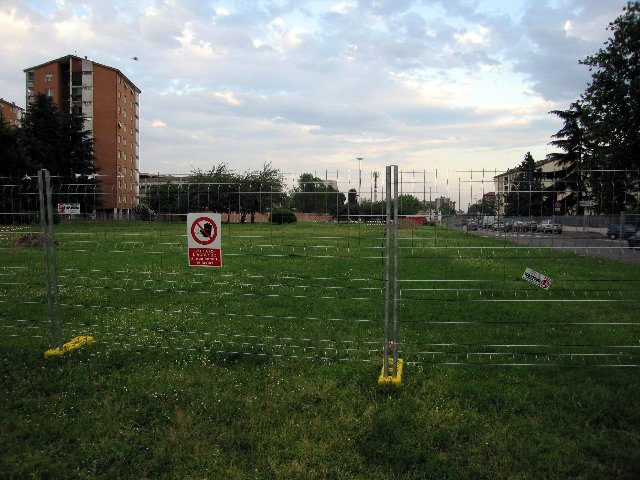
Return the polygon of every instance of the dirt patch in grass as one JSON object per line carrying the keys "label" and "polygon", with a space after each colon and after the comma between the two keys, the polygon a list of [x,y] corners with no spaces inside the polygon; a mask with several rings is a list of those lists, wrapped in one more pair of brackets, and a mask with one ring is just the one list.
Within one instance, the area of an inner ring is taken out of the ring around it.
{"label": "dirt patch in grass", "polygon": [[44,239],[42,235],[38,234],[29,233],[21,236],[16,242],[16,246],[20,248],[37,247],[41,247],[44,243]]}

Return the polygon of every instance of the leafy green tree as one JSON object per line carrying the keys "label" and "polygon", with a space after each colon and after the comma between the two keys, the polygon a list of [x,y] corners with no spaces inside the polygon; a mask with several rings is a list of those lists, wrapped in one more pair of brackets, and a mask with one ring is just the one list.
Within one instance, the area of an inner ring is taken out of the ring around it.
{"label": "leafy green tree", "polygon": [[418,211],[422,209],[422,202],[416,197],[412,195],[408,194],[403,194],[398,196],[398,215],[413,215],[418,213]]}
{"label": "leafy green tree", "polygon": [[640,191],[640,155],[640,62],[640,12],[631,3],[629,8],[609,25],[612,35],[597,53],[586,58],[581,63],[588,66],[593,78],[580,98],[592,152],[584,161],[585,166],[592,171],[589,176],[589,185],[594,197],[600,200],[602,212],[618,213],[626,206],[632,209],[637,207],[637,199],[628,193]]}
{"label": "leafy green tree", "polygon": [[543,192],[542,172],[536,166],[535,161],[530,152],[526,152],[522,162],[517,168],[518,172],[514,180],[511,184],[505,200],[505,215],[510,216],[527,216],[544,214],[543,205],[543,200],[545,196]]}
{"label": "leafy green tree", "polygon": [[[38,170],[45,168],[50,172],[52,178],[53,202],[67,202],[80,203],[82,212],[92,211],[100,202],[100,195],[96,195],[97,186],[92,139],[89,131],[84,129],[84,117],[76,112],[60,112],[50,97],[40,93],[28,107],[22,119],[20,128],[8,134],[3,127],[0,139],[2,160],[0,164],[0,174],[27,179],[34,176]],[[29,208],[36,209],[35,196],[33,203]]]}
{"label": "leafy green tree", "polygon": [[467,214],[470,215],[497,215],[497,208],[496,201],[495,197],[486,197],[470,205]]}
{"label": "leafy green tree", "polygon": [[96,174],[94,151],[93,147],[94,143],[89,131],[84,128],[85,118],[81,115],[72,111],[71,113],[62,115],[62,120],[60,126],[60,143],[58,149],[58,153],[60,166],[57,173],[61,175],[68,175],[69,178],[73,179],[80,175],[85,176]]}
{"label": "leafy green tree", "polygon": [[188,177],[173,180],[175,181],[150,187],[144,202],[160,214],[184,214],[189,212],[210,211],[227,214],[229,219],[231,212],[240,212],[241,222],[245,222],[248,215],[252,223],[255,219],[255,213],[264,212],[283,206],[287,196],[283,191],[284,186],[279,170],[273,168],[268,164],[264,165],[262,170],[238,174],[231,170],[224,164],[218,164],[208,171],[194,170]]}
{"label": "leafy green tree", "polygon": [[270,164],[265,164],[261,170],[257,171],[250,171],[239,177],[240,187],[241,191],[240,202],[241,222],[245,223],[247,214],[250,216],[250,222],[254,223],[256,213],[260,213],[282,207],[286,196],[283,192],[284,184],[279,170],[272,168]]}
{"label": "leafy green tree", "polygon": [[297,212],[312,213],[328,213],[336,216],[345,212],[345,205],[346,196],[329,185],[325,185],[321,179],[309,173],[302,173],[298,180],[298,185],[294,190],[292,197],[292,203]]}
{"label": "leafy green tree", "polygon": [[553,188],[556,191],[568,191],[572,192],[563,202],[566,211],[572,211],[579,214],[581,209],[579,202],[585,191],[588,184],[588,178],[582,175],[582,170],[590,159],[591,150],[587,140],[588,136],[582,105],[578,102],[573,102],[568,110],[556,110],[549,112],[563,120],[563,128],[553,135],[550,144],[563,151],[549,154],[547,158],[556,162],[563,168],[555,176]]}
{"label": "leafy green tree", "polygon": [[36,172],[28,162],[20,140],[20,130],[8,124],[0,114],[0,176],[7,176],[11,175],[23,177],[26,174]]}
{"label": "leafy green tree", "polygon": [[[47,168],[52,175],[59,175],[64,168],[60,156],[62,136],[62,119],[58,109],[51,98],[39,93],[27,108],[22,120],[21,133],[21,139],[26,156],[23,162],[33,170],[29,173],[35,173],[38,169]],[[13,166],[9,167],[13,170]]]}

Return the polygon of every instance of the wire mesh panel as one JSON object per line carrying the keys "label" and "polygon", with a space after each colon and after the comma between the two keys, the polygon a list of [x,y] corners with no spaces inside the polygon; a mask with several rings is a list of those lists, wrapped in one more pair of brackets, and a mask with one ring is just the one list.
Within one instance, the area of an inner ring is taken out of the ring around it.
{"label": "wire mesh panel", "polygon": [[[283,197],[282,191],[244,191],[235,184],[164,184],[140,197],[142,204],[159,206],[160,210],[100,210],[100,199],[89,207],[86,197],[107,196],[91,186],[59,183],[53,185],[53,204],[59,206],[56,229],[59,288],[62,329],[65,339],[86,335],[94,336],[99,349],[155,349],[161,352],[189,351],[233,355],[247,355],[351,361],[368,361],[381,358],[384,291],[384,227],[321,211],[295,213],[306,220],[284,225],[274,221],[276,205]],[[46,307],[41,269],[31,268],[41,264],[41,249],[19,249],[15,236],[3,245],[3,322],[6,329],[16,329],[28,308],[33,308],[32,317],[43,324],[37,335],[46,339]],[[222,268],[210,269],[188,267],[186,214],[218,207],[212,196],[220,191],[227,208],[222,211]],[[313,202],[334,199],[339,192],[308,193]]]}
{"label": "wire mesh panel", "polygon": [[[425,212],[426,227],[420,217],[401,219],[400,267],[402,335],[401,354],[409,364],[558,365],[638,366],[640,362],[640,323],[637,316],[640,285],[639,252],[630,247],[626,238],[607,239],[607,230],[613,225],[630,225],[629,230],[638,231],[640,218],[632,213],[600,215],[594,210],[598,202],[581,203],[566,197],[567,192],[554,190],[553,184],[533,190],[512,178],[507,184],[493,174],[488,178],[477,172],[455,172],[455,181],[449,183],[448,194],[441,197],[439,202],[465,204],[465,208],[445,213],[433,204],[434,213]],[[405,172],[403,192],[419,197],[434,184],[422,184],[416,172]],[[633,191],[627,193],[627,208],[632,211],[637,201]],[[594,207],[585,215],[585,204]],[[526,203],[538,196],[539,203]]]}
{"label": "wire mesh panel", "polygon": [[[154,349],[160,352],[187,352],[381,362],[384,343],[386,229],[385,187],[372,172],[354,180],[347,174],[336,174],[334,179],[305,178],[289,191],[258,183],[195,181],[194,175],[180,179],[152,179],[131,204],[123,197],[123,208],[105,209],[117,197],[94,182],[67,183],[53,179],[52,199],[59,212],[55,219],[62,332],[66,340],[79,335],[93,335],[100,349]],[[495,172],[399,171],[398,213],[398,265],[399,355],[408,364],[539,365],[639,365],[640,326],[637,319],[640,252],[630,248],[624,234],[614,239],[607,235],[612,226],[638,225],[639,218],[631,213],[603,213],[607,200],[560,199],[559,190],[521,185],[512,196],[517,179],[504,183]],[[0,318],[5,340],[42,347],[50,343],[42,264],[42,247],[38,240],[37,189],[26,179],[9,179],[3,183],[0,279]],[[210,269],[188,267],[186,213],[208,211],[222,213],[222,268]],[[282,223],[284,206],[299,220],[295,223]],[[627,187],[626,202],[631,204],[635,193]],[[539,203],[532,202],[544,190]]]}
{"label": "wire mesh panel", "polygon": [[39,223],[39,195],[37,178],[34,173],[33,177],[26,175],[20,178],[0,177],[0,334],[5,342],[12,344],[16,343],[43,346],[48,345],[50,341],[47,297],[44,285],[43,256],[43,240]]}

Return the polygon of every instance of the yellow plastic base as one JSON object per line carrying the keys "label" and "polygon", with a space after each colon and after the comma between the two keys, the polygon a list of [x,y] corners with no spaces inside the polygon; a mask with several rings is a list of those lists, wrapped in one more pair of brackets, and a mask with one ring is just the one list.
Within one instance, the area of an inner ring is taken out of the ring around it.
{"label": "yellow plastic base", "polygon": [[[394,375],[384,376],[384,364],[382,370],[380,376],[378,380],[379,385],[389,385],[398,386],[402,383],[403,371],[403,360],[398,358],[397,368]],[[393,361],[390,359],[389,366],[390,370],[393,366]]]}
{"label": "yellow plastic base", "polygon": [[51,357],[60,356],[70,351],[77,349],[86,344],[90,344],[94,342],[94,336],[79,336],[74,338],[70,341],[64,344],[62,348],[56,348],[47,350],[44,354],[45,360]]}

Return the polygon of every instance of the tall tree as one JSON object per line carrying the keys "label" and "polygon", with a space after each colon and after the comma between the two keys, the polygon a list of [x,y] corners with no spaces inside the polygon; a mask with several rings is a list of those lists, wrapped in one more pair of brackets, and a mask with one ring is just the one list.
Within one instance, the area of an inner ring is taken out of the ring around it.
{"label": "tall tree", "polygon": [[298,186],[294,189],[292,201],[294,207],[297,211],[307,213],[329,213],[333,215],[340,215],[344,210],[344,205],[346,198],[345,194],[340,192],[332,187],[331,185],[327,185],[319,178],[310,173],[302,173],[298,180]]}
{"label": "tall tree", "polygon": [[284,199],[283,186],[284,186],[281,174],[279,170],[275,169],[269,164],[265,164],[261,170],[257,171],[250,171],[239,177],[242,193],[240,197],[241,207],[241,222],[245,223],[247,214],[250,216],[250,222],[254,223],[256,213],[260,213],[277,208],[282,206]]}
{"label": "tall tree", "polygon": [[545,214],[544,203],[549,203],[544,201],[543,194],[542,173],[536,166],[535,160],[528,151],[524,157],[520,165],[516,167],[517,173],[509,188],[509,192],[506,197],[505,202],[505,215],[510,216],[527,216]]}
{"label": "tall tree", "polygon": [[638,153],[640,149],[640,14],[637,8],[630,3],[623,14],[614,20],[608,28],[613,34],[597,53],[584,59],[581,63],[588,66],[592,74],[592,79],[582,97],[582,102],[585,120],[593,150],[593,154],[589,156],[586,165],[592,171],[590,175],[590,187],[595,197],[600,199],[602,212],[615,213],[622,211],[625,205],[629,208],[637,208],[637,199],[628,193],[640,191],[640,157]]}
{"label": "tall tree", "polygon": [[548,113],[556,115],[563,121],[563,126],[556,134],[552,135],[553,140],[549,143],[563,151],[549,154],[547,158],[556,162],[562,168],[555,174],[553,189],[558,192],[564,191],[568,194],[563,203],[566,211],[580,212],[579,199],[584,196],[588,182],[588,177],[581,172],[589,161],[591,151],[587,140],[588,133],[584,123],[585,121],[581,102],[573,102],[568,110],[554,110]]}
{"label": "tall tree", "polygon": [[16,175],[21,177],[27,174],[35,171],[28,163],[20,141],[20,130],[8,124],[4,119],[0,112],[0,176]]}
{"label": "tall tree", "polygon": [[62,119],[58,109],[51,98],[39,93],[27,108],[22,120],[21,139],[26,155],[25,163],[35,171],[46,167],[53,175],[58,174],[63,170],[62,161],[59,154],[62,135],[61,131]]}

